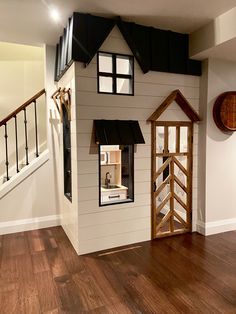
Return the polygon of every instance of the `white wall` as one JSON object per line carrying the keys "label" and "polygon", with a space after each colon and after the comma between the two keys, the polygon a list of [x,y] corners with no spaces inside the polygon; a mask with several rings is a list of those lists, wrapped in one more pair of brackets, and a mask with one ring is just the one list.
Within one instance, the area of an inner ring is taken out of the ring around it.
{"label": "white wall", "polygon": [[[0,43],[0,84],[1,88],[0,101],[0,121],[39,91],[44,88],[44,61],[43,48],[4,43]],[[46,147],[46,113],[45,98],[43,95],[38,102],[37,106],[38,120],[38,133],[39,145],[42,146],[41,151]],[[34,111],[32,105],[27,109],[28,131],[28,142],[29,152],[35,152]],[[8,149],[10,168],[15,166],[15,127],[13,119],[8,125]],[[22,113],[18,115],[18,138],[19,158],[20,162],[25,159],[25,148],[24,125],[23,121],[24,117]],[[0,127],[0,151],[2,152],[0,155],[0,178],[5,172],[5,153],[4,128]],[[15,173],[15,168],[12,172]]]}
{"label": "white wall", "polygon": [[74,247],[78,253],[78,190],[77,149],[77,141],[76,132],[77,128],[76,121],[76,113],[77,107],[76,107],[75,70],[75,64],[72,64],[71,66],[63,76],[57,85],[62,88],[70,88],[71,94],[71,129],[73,130],[71,136],[71,150],[72,162],[71,166],[72,176],[72,201],[69,201],[64,195],[64,188],[63,157],[63,130],[61,120],[58,124],[60,128],[59,141],[59,148],[58,155],[54,157],[56,157],[60,165],[59,167],[60,171],[59,178],[58,182],[59,182],[60,211],[61,219],[61,224],[67,235]]}
{"label": "white wall", "polygon": [[[192,76],[154,72],[150,72],[144,75],[135,60],[135,83],[134,96],[120,96],[97,94],[97,63],[96,55],[86,69],[82,63],[75,63],[76,87],[76,108],[77,120],[72,123],[72,132],[77,138],[77,142],[78,192],[78,226],[79,254],[91,252],[141,241],[149,240],[151,236],[151,201],[150,184],[151,166],[151,126],[145,121],[168,95],[175,89],[180,89],[183,94],[190,102],[194,109],[198,111],[199,95],[199,78]],[[99,207],[98,198],[99,189],[98,184],[98,155],[92,132],[94,119],[131,119],[139,121],[145,140],[145,145],[137,145],[135,155],[134,176],[135,202],[131,203]],[[114,28],[100,49],[102,51],[132,54],[117,28]],[[197,154],[198,128],[195,126],[194,141],[193,210],[193,222],[195,230],[197,203]],[[165,114],[164,119],[182,119],[182,113],[178,106],[173,105]]]}
{"label": "white wall", "polygon": [[[220,15],[206,25],[205,25],[191,34],[190,33],[189,49],[189,53],[192,58],[199,58],[203,60],[209,56],[216,57],[218,49],[219,47],[219,52],[218,56],[223,57],[224,47],[226,47],[226,51],[227,53],[224,57],[229,60],[233,60],[234,55],[234,51],[232,47],[235,47],[236,31],[236,9],[235,7]],[[227,45],[231,42],[232,45],[231,49],[227,49]]]}
{"label": "white wall", "polygon": [[45,76],[46,93],[47,109],[47,117],[46,119],[47,123],[46,127],[47,133],[47,145],[49,152],[49,166],[48,179],[46,183],[50,191],[51,209],[53,211],[57,214],[60,214],[61,207],[62,205],[61,201],[60,186],[61,175],[60,160],[61,138],[60,140],[61,132],[61,125],[60,116],[54,103],[54,101],[50,98],[57,88],[57,87],[54,81],[54,73],[55,59],[56,51],[54,46],[44,45],[44,56],[45,62],[44,66]]}
{"label": "white wall", "polygon": [[228,135],[219,130],[215,124],[213,118],[212,111],[215,100],[220,94],[226,91],[235,90],[236,82],[236,63],[232,62],[215,59],[209,59],[204,65],[204,75],[203,75],[205,94],[201,102],[201,112],[205,115],[205,120],[202,127],[206,136],[201,138],[201,143],[200,147],[205,153],[205,162],[201,162],[205,169],[200,169],[202,175],[200,184],[205,183],[205,193],[202,194],[201,209],[199,217],[198,230],[205,234],[209,234],[236,229],[236,210],[235,212],[236,196],[235,190],[236,182],[236,166],[235,162],[236,158],[236,134]]}
{"label": "white wall", "polygon": [[199,124],[199,140],[198,153],[199,157],[198,162],[198,172],[199,176],[198,189],[198,213],[197,217],[198,221],[205,221],[206,217],[205,212],[205,207],[206,175],[206,130],[207,112],[206,108],[207,108],[208,87],[208,60],[205,60],[202,64],[202,75],[200,81],[200,99],[199,104],[200,102],[199,111],[201,120]]}
{"label": "white wall", "polygon": [[[55,47],[45,46],[43,50],[45,63],[40,70],[46,76],[42,78],[46,83],[46,97],[47,103],[44,103],[48,117],[44,116],[45,122],[45,127],[44,131],[47,135],[48,151],[43,152],[48,156],[44,163],[36,170],[37,160],[35,160],[36,166],[32,167],[33,163],[17,175],[18,182],[26,169],[28,174],[20,184],[15,184],[15,177],[7,183],[12,187],[8,193],[4,194],[2,189],[0,192],[0,233],[9,232],[14,232],[20,230],[27,230],[33,228],[46,227],[60,224],[60,211],[61,207],[60,194],[60,186],[59,182],[61,177],[60,166],[60,118],[51,97],[56,88],[54,80]],[[38,160],[42,157],[42,153]],[[37,76],[37,71],[34,75]]]}
{"label": "white wall", "polygon": [[53,207],[52,196],[52,190],[48,183],[48,175],[50,172],[50,161],[45,161],[41,166],[27,176],[23,181],[18,184],[0,199],[0,234],[9,233],[50,226],[57,225],[59,224],[59,218],[58,214]]}
{"label": "white wall", "polygon": [[0,105],[0,120],[2,119],[13,110],[44,87],[44,51],[42,47],[37,47],[15,44],[0,42],[0,82],[1,86]]}

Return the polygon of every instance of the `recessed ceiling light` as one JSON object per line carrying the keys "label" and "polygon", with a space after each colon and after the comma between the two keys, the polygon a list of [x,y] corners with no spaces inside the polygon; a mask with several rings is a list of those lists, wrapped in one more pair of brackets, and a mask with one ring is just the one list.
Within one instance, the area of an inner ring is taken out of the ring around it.
{"label": "recessed ceiling light", "polygon": [[56,22],[59,22],[60,18],[60,15],[57,9],[55,8],[51,8],[50,11],[50,15],[52,19]]}

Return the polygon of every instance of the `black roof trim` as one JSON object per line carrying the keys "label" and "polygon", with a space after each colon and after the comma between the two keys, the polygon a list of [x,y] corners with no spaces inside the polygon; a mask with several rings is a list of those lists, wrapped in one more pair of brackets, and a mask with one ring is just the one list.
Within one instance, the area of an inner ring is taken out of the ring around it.
{"label": "black roof trim", "polygon": [[189,45],[189,35],[155,28],[134,23],[124,21],[119,17],[112,19],[85,13],[74,12],[63,34],[60,39],[59,45],[57,51],[57,58],[55,76],[56,82],[60,79],[73,61],[83,62],[86,66],[89,64],[115,25],[117,25],[143,72],[156,71],[194,75],[201,75],[201,61],[189,59],[188,47]]}
{"label": "black roof trim", "polygon": [[141,144],[145,144],[145,143],[138,121],[130,120],[94,120],[95,134],[95,143],[102,145],[122,145]]}

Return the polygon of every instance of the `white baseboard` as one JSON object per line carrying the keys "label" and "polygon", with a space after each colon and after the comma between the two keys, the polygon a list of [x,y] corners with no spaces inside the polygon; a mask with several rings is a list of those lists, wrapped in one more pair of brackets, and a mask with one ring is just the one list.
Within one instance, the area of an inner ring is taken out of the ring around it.
{"label": "white baseboard", "polygon": [[232,231],[236,230],[236,218],[232,218],[234,219],[229,219],[221,220],[210,222],[205,223],[201,221],[198,221],[197,224],[197,232],[204,235],[211,235],[219,233],[227,232],[228,231]]}
{"label": "white baseboard", "polygon": [[18,232],[27,231],[36,229],[40,229],[50,227],[56,226],[60,225],[60,215],[50,215],[52,216],[47,216],[34,218],[17,220],[4,222],[0,222],[0,235],[8,234]]}

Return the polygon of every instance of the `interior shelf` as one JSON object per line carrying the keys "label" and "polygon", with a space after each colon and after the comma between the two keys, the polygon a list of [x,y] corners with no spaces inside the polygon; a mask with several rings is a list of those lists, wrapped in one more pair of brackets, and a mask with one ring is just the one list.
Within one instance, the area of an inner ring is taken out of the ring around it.
{"label": "interior shelf", "polygon": [[106,166],[115,165],[119,165],[120,163],[121,162],[117,162],[115,163],[111,163],[101,164],[101,166]]}

